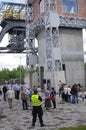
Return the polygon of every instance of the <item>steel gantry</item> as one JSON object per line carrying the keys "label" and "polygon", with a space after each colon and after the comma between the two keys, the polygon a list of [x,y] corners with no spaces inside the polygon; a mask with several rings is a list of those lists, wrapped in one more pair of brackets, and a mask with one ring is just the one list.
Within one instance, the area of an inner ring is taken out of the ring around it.
{"label": "steel gantry", "polygon": [[58,30],[59,26],[59,16],[56,12],[57,8],[57,5],[56,0],[45,0],[45,23],[46,39],[46,51],[47,67],[48,71],[55,70],[61,70],[61,55],[59,45],[59,28]]}
{"label": "steel gantry", "polygon": [[32,68],[33,69],[35,64],[37,63],[37,49],[36,49],[34,44],[36,43],[34,43],[35,35],[30,35],[35,33],[30,33],[30,26],[33,21],[33,11],[32,4],[32,0],[27,0],[26,5],[26,63],[27,69],[31,69]]}
{"label": "steel gantry", "polygon": [[1,2],[0,5],[0,17],[1,15],[0,19],[0,21],[1,19],[0,24],[2,28],[0,34],[0,42],[1,42],[3,38],[6,33],[9,33],[9,39],[8,43],[9,42],[7,46],[3,49],[6,49],[6,51],[3,51],[2,49],[4,48],[0,48],[0,50],[2,50],[1,53],[20,53],[24,51],[25,49],[24,44],[24,40],[26,36],[25,35],[25,21],[26,17],[25,10],[25,4],[15,3],[11,2],[13,3],[5,2]]}

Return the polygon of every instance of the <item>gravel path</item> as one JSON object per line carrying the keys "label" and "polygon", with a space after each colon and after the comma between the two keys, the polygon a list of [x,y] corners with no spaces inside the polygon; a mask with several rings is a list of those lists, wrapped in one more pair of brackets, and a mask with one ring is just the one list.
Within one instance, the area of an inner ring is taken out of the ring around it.
{"label": "gravel path", "polygon": [[79,99],[79,103],[74,105],[75,104],[65,103],[61,104],[61,100],[57,95],[57,107],[56,109],[52,109],[48,111],[43,107],[44,116],[43,114],[44,125],[45,123],[46,125],[46,126],[42,128],[40,126],[38,118],[37,117],[36,126],[33,128],[31,128],[32,118],[32,113],[31,109],[27,110],[22,110],[21,100],[15,100],[14,98],[13,105],[13,110],[9,109],[8,104],[8,103],[3,101],[3,99],[1,99],[0,103],[0,107],[3,108],[3,111],[0,117],[0,130],[58,130],[58,128],[62,127],[75,126],[82,125],[86,125],[86,99],[83,103],[81,99]]}

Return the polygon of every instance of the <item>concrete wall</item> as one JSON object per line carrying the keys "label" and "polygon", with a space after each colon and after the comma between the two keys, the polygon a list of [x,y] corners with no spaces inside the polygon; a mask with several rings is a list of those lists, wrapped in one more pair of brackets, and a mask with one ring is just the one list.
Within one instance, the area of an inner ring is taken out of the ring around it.
{"label": "concrete wall", "polygon": [[38,72],[34,72],[32,75],[32,77],[31,77],[29,72],[27,72],[25,76],[25,80],[24,78],[25,83],[27,83],[29,87],[29,88],[35,86],[36,86],[36,87],[40,85],[39,81],[39,77],[37,73]]}
{"label": "concrete wall", "polygon": [[[43,74],[44,77],[43,78],[47,80],[45,81],[50,80],[50,87],[54,86],[55,88],[56,86],[56,90],[58,90],[57,86],[58,88],[58,82],[60,79],[61,78],[64,83],[65,81],[64,72],[60,71],[59,72],[52,70],[53,71],[48,71],[47,69],[47,65],[46,61],[47,63],[46,54],[46,33],[44,29],[43,31],[41,31],[37,38],[38,42],[38,47],[39,61],[39,66],[43,66],[44,68],[44,76]],[[47,85],[47,83],[46,83],[44,87],[48,86]]]}
{"label": "concrete wall", "polygon": [[[59,28],[59,45],[61,49],[61,52],[62,64],[65,64],[65,78],[63,79],[66,79],[66,83],[70,84],[68,85],[73,85],[75,83],[80,83],[84,85],[85,85],[85,81],[84,68],[84,57],[82,53],[81,55],[81,51],[83,54],[83,46],[82,33],[82,29],[68,28]],[[47,71],[46,62],[46,42],[45,37],[46,35],[44,29],[38,36],[39,45],[38,49],[39,57],[39,64],[40,66],[44,66],[44,78],[46,79],[50,79],[51,81],[51,86],[55,85],[57,82],[58,80],[62,80],[63,78],[63,74],[61,71],[62,75],[60,76],[61,77],[57,76],[55,78],[54,71],[49,72]],[[61,79],[58,78],[62,77],[61,78]],[[56,80],[57,77],[57,81]]]}
{"label": "concrete wall", "polygon": [[[84,58],[83,54],[78,54],[81,52],[83,52],[83,46],[82,33],[82,29],[80,28],[86,28],[86,1],[84,0],[79,0],[78,3],[78,13],[66,13],[62,12],[62,2],[61,0],[57,0],[57,12],[60,16],[60,20],[59,37],[59,45],[61,49],[62,64],[66,65],[65,66],[65,74],[66,82],[71,85],[72,84],[76,83],[80,83],[84,85],[85,83],[84,66]],[[39,64],[40,66],[44,66],[44,77],[46,78],[50,78],[52,82],[52,85],[54,85],[54,73],[52,71],[50,72],[47,71],[46,62],[46,34],[44,30],[41,31],[43,32],[39,31],[41,32],[36,34],[38,35],[36,35],[39,42],[38,52],[39,54]],[[33,3],[33,12],[34,20],[41,16],[43,16],[45,15],[44,11],[42,14],[39,14],[39,0],[34,0]],[[36,23],[35,25],[37,25]],[[68,54],[65,54],[66,53]]]}
{"label": "concrete wall", "polygon": [[[80,83],[84,85],[85,85],[85,81],[84,68],[84,55],[80,53],[83,52],[83,46],[82,33],[82,29],[66,28],[60,28],[59,33],[60,31],[60,44],[61,50],[63,54],[62,55],[62,64],[65,64],[65,68],[66,80],[68,84]],[[65,52],[68,52],[68,54],[63,53]]]}

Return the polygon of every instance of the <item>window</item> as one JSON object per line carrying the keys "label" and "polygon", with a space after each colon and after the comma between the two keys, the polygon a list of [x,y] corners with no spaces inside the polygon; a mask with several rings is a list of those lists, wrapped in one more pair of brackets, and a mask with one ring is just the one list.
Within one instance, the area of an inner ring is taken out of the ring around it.
{"label": "window", "polygon": [[62,8],[64,13],[68,13],[66,12],[73,13],[77,13],[78,11],[77,12],[78,8],[77,10],[78,3],[77,0],[62,0]]}
{"label": "window", "polygon": [[44,0],[40,0],[39,5],[39,12],[40,14],[44,12]]}

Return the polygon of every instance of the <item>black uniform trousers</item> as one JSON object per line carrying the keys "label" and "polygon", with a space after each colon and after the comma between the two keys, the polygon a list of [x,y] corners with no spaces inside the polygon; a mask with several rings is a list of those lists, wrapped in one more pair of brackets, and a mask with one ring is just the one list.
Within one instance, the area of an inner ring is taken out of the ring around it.
{"label": "black uniform trousers", "polygon": [[43,125],[43,119],[42,121],[43,111],[41,106],[33,106],[32,114],[33,116],[32,124],[35,125],[36,120],[37,116],[38,115],[40,123],[40,125]]}

